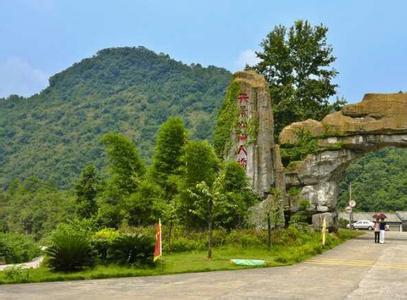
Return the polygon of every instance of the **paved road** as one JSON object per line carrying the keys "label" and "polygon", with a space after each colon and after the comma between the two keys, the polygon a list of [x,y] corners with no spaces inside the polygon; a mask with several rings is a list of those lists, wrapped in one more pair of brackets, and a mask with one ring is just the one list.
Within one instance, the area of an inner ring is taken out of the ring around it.
{"label": "paved road", "polygon": [[407,299],[407,233],[390,232],[384,245],[374,244],[370,235],[349,241],[334,249],[296,266],[234,271],[187,274],[150,277],[47,283],[0,286],[0,299],[24,300],[49,299],[57,300],[62,299],[95,299],[99,300],[110,299],[263,299],[400,299]]}

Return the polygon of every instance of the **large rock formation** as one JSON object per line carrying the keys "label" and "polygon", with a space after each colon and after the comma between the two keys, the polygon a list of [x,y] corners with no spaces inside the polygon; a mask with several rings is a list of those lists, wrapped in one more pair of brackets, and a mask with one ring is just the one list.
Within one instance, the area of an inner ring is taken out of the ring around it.
{"label": "large rock formation", "polygon": [[238,86],[238,92],[234,100],[237,110],[236,122],[230,132],[230,137],[231,143],[229,149],[226,149],[226,158],[230,160],[236,160],[245,168],[248,176],[251,180],[252,187],[260,196],[264,196],[269,192],[270,188],[274,183],[275,175],[273,164],[273,156],[272,149],[274,149],[273,118],[270,95],[268,85],[263,76],[251,71],[235,72],[230,88]]}
{"label": "large rock formation", "polygon": [[[254,190],[262,197],[270,197],[270,188],[275,187],[284,193],[287,188],[300,187],[302,197],[310,201],[314,225],[319,226],[324,218],[331,225],[336,222],[336,205],[338,193],[338,184],[350,162],[366,153],[388,146],[407,147],[407,94],[367,94],[361,103],[346,106],[340,111],[327,115],[322,121],[308,120],[291,124],[282,130],[279,143],[284,150],[284,158],[292,161],[284,168],[281,163],[280,148],[274,141],[272,108],[268,85],[262,76],[250,71],[236,73],[230,86],[218,123],[218,147],[226,159],[238,161],[245,169]],[[301,160],[294,162],[292,158],[297,157],[301,153]],[[304,141],[311,144],[301,148]]]}
{"label": "large rock formation", "polygon": [[343,136],[349,136],[361,134],[394,134],[407,133],[407,93],[398,93],[396,94],[366,94],[360,103],[345,106],[341,111],[329,114],[320,122],[313,120],[309,120],[302,122],[296,122],[284,128],[280,136],[280,144],[295,144],[298,130],[305,130],[311,133],[314,137]]}
{"label": "large rock formation", "polygon": [[407,147],[407,94],[398,94],[367,94],[361,103],[346,106],[340,111],[328,115],[320,122],[312,120],[294,123],[283,129],[280,136],[280,143],[287,147],[298,146],[299,141],[298,137],[305,132],[317,141],[317,151],[309,154],[301,161],[293,162],[286,168],[286,181],[287,187],[302,187],[302,196],[310,201],[311,208],[315,213],[312,221],[318,225],[322,216],[329,216],[328,221],[334,222],[336,215],[336,204],[338,193],[338,184],[350,162],[368,152],[375,151],[386,146]]}

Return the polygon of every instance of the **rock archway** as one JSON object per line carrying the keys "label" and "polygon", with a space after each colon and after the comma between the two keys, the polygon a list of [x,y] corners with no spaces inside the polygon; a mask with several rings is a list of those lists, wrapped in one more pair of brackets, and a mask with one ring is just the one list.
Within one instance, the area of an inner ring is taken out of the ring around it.
{"label": "rock archway", "polygon": [[285,179],[287,187],[300,187],[302,197],[310,201],[311,207],[314,213],[313,218],[314,225],[318,226],[322,216],[327,216],[328,222],[333,223],[336,219],[336,206],[338,194],[338,184],[342,178],[346,169],[350,162],[365,154],[388,146],[401,147],[407,147],[407,94],[402,92],[397,94],[366,94],[360,103],[345,106],[342,110],[328,115],[321,121],[309,120],[293,123],[282,130],[280,137],[280,142],[283,148],[298,147],[301,141],[300,136],[306,134],[315,144],[313,151],[300,161],[292,161],[285,167]]}
{"label": "rock archway", "polygon": [[[329,114],[322,121],[308,120],[291,124],[282,130],[278,145],[274,139],[272,104],[267,83],[264,77],[252,71],[236,72],[226,94],[225,100],[220,112],[215,133],[215,148],[226,160],[235,160],[245,169],[253,190],[264,199],[269,198],[271,189],[275,188],[283,192],[292,187],[299,187],[303,198],[309,200],[313,213],[313,223],[318,226],[322,216],[327,216],[328,223],[334,223],[336,219],[336,206],[338,194],[338,184],[350,162],[365,154],[388,146],[407,147],[407,93],[387,94],[367,94],[360,103],[344,106],[341,111]],[[283,167],[280,157],[287,158],[287,153],[293,153],[302,147],[301,156],[294,155],[288,159],[289,163]],[[303,147],[304,140],[310,144]],[[288,198],[283,194],[283,202]]]}

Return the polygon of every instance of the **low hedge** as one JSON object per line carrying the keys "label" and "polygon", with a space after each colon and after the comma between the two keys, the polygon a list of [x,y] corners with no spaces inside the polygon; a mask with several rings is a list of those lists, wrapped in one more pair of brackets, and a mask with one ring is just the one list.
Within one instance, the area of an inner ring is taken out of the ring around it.
{"label": "low hedge", "polygon": [[[222,229],[216,229],[213,231],[212,246],[215,247],[230,246],[243,248],[260,247],[267,247],[268,233],[266,229],[236,229],[229,232]],[[172,229],[171,245],[169,245],[168,238],[168,233],[164,224],[163,229],[163,252],[180,252],[202,250],[207,250],[207,240],[208,236],[206,231],[191,231],[184,227],[178,226]],[[299,246],[311,240],[316,235],[320,233],[315,233],[307,226],[296,226],[292,225],[285,229],[277,229],[272,231],[272,241],[273,245],[293,246]],[[150,236],[154,236],[155,227],[139,227],[135,228],[126,228],[127,233],[135,234],[139,233]]]}
{"label": "low hedge", "polygon": [[113,229],[102,229],[93,235],[91,244],[96,252],[99,263],[106,264],[112,263],[122,265],[149,265],[153,264],[154,240],[151,236],[139,233],[121,233]]}

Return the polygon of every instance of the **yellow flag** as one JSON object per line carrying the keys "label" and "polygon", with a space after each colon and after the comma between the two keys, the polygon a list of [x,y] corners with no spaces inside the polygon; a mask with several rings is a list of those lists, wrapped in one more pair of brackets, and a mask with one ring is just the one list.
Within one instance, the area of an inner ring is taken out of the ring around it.
{"label": "yellow flag", "polygon": [[326,221],[326,217],[323,218],[322,231],[322,245],[325,245],[326,239],[326,228],[327,226]]}

